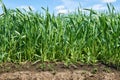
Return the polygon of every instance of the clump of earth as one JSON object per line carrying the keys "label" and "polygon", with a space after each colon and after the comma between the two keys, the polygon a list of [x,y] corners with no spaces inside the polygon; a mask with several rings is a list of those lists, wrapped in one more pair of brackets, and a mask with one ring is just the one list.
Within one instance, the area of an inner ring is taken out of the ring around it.
{"label": "clump of earth", "polygon": [[19,64],[13,63],[4,63],[0,65],[0,80],[120,80],[120,71],[111,67],[109,67],[100,63],[99,64],[91,65],[87,65],[79,63],[77,64],[72,64],[68,66],[64,65],[64,63],[60,62],[53,63],[47,62],[43,63],[37,62],[39,63],[33,63],[35,64],[28,62]]}

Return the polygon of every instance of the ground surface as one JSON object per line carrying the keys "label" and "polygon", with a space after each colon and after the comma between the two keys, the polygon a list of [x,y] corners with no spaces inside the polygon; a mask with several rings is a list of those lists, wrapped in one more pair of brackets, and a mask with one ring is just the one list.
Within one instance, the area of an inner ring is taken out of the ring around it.
{"label": "ground surface", "polygon": [[120,71],[113,68],[108,67],[102,64],[90,65],[84,65],[80,63],[79,63],[75,65],[71,65],[68,67],[64,65],[64,64],[60,62],[54,63],[47,63],[47,62],[43,64],[39,63],[41,62],[33,64],[28,62],[26,63],[17,64],[9,63],[5,63],[0,65],[0,80],[120,80]]}

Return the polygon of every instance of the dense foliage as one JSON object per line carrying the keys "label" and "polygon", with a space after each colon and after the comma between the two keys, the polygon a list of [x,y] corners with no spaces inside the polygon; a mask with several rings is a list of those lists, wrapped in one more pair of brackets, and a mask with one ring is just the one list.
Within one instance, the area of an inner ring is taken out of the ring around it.
{"label": "dense foliage", "polygon": [[117,66],[120,66],[120,13],[118,12],[116,13],[113,6],[109,5],[107,5],[108,7],[108,11],[104,12],[97,12],[93,10],[89,9],[86,9],[87,13],[85,13],[81,10],[78,7],[78,11],[66,15],[64,14],[60,14],[56,16],[50,14],[48,10],[49,9],[44,9],[45,13],[45,14],[29,11],[30,12],[24,11],[22,11],[18,9],[12,10],[6,9],[6,8],[3,3],[2,7],[4,12],[1,16],[0,14],[0,62],[14,62],[35,61],[62,61],[66,63],[76,62],[80,61],[81,62],[90,64],[93,63],[100,61],[107,64],[113,64]]}

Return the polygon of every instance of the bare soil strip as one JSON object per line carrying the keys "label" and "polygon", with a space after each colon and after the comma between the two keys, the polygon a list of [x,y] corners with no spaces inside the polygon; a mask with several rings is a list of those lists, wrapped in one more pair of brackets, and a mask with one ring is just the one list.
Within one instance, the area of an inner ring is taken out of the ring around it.
{"label": "bare soil strip", "polygon": [[102,64],[92,65],[85,65],[79,64],[73,65],[69,65],[69,67],[65,66],[63,63],[59,62],[57,63],[43,63],[45,64],[38,63],[34,64],[28,63],[17,64],[9,63],[2,64],[0,67],[0,80],[120,80],[120,71],[114,69],[109,67],[106,67],[106,66]]}

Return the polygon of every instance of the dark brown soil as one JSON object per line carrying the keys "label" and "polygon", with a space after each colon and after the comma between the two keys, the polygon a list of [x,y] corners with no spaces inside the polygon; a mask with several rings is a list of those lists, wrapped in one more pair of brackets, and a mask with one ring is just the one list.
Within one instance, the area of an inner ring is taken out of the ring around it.
{"label": "dark brown soil", "polygon": [[47,63],[49,62],[42,63],[38,62],[33,64],[34,63],[27,62],[25,62],[20,64],[10,63],[4,63],[0,65],[0,80],[120,80],[120,71],[110,67],[108,67],[104,65],[99,63],[100,64],[90,65],[84,65],[80,63],[78,63],[74,65],[72,64],[68,66],[65,66],[62,62],[58,62],[54,63],[51,62]]}

